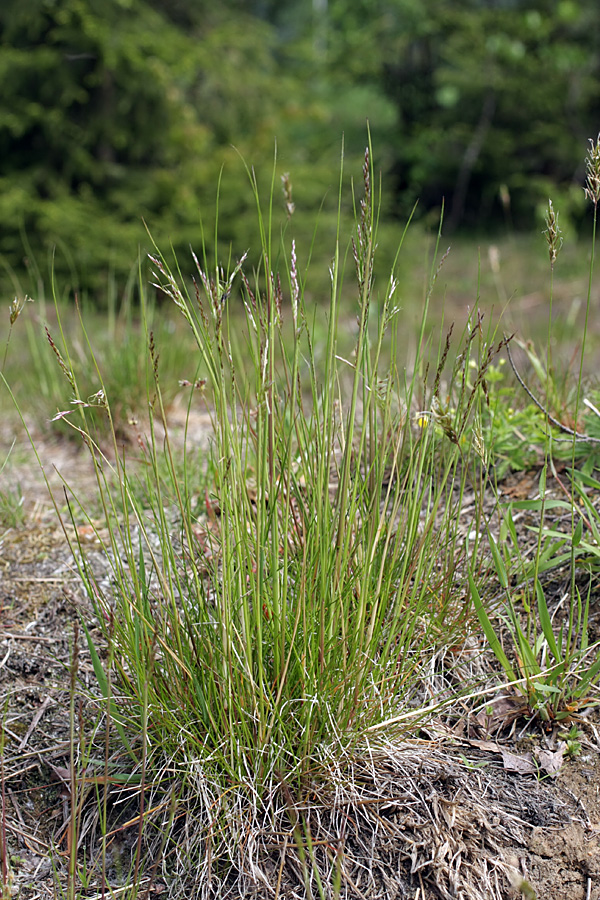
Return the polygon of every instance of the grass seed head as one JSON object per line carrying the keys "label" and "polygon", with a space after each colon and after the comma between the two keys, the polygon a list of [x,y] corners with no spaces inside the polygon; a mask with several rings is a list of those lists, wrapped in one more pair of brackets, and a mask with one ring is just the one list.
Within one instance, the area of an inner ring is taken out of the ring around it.
{"label": "grass seed head", "polygon": [[298,277],[297,261],[295,240],[292,241],[291,256],[290,281],[291,281],[291,294],[292,314],[294,326],[297,332],[298,326],[298,314],[300,293],[300,289]]}
{"label": "grass seed head", "polygon": [[549,198],[549,204],[546,213],[546,229],[545,233],[548,246],[551,268],[553,268],[558,255],[563,245],[563,239],[562,232],[558,224],[558,214],[553,207],[552,200]]}
{"label": "grass seed head", "polygon": [[285,172],[281,177],[282,187],[287,215],[289,220],[295,211],[295,204],[292,198],[292,185],[289,173]]}
{"label": "grass seed head", "polygon": [[590,145],[586,159],[586,185],[584,188],[584,193],[596,207],[600,199],[600,132],[594,143],[594,139],[589,140]]}
{"label": "grass seed head", "polygon": [[27,302],[33,302],[33,300],[26,295],[23,299],[15,297],[9,307],[10,321],[11,328],[12,327],[22,312],[24,307]]}
{"label": "grass seed head", "polygon": [[56,344],[55,343],[47,326],[46,325],[45,331],[49,344],[57,359],[59,365],[63,373],[67,379],[75,395],[77,391],[75,377],[73,373],[66,363]]}

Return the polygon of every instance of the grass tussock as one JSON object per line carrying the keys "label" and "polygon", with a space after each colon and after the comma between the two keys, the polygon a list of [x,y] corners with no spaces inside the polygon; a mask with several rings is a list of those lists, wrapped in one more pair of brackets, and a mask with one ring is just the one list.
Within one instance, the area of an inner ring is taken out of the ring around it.
{"label": "grass tussock", "polygon": [[[75,414],[58,413],[87,444],[95,467],[102,527],[84,502],[71,501],[64,524],[97,621],[81,623],[97,682],[88,720],[76,713],[77,637],[71,670],[71,836],[64,897],[92,888],[109,897],[120,883],[132,897],[145,897],[158,882],[174,897],[334,897],[391,896],[390,866],[408,891],[428,883],[443,897],[500,897],[508,867],[498,860],[497,848],[485,811],[474,795],[465,809],[456,798],[470,790],[464,772],[449,769],[435,746],[401,743],[434,717],[452,717],[506,683],[520,715],[558,723],[595,698],[600,669],[597,648],[587,640],[591,589],[583,597],[574,573],[598,559],[598,514],[585,489],[598,486],[590,473],[577,472],[577,428],[570,429],[570,483],[561,502],[571,513],[569,530],[544,529],[545,515],[558,501],[547,499],[546,480],[557,458],[553,419],[540,401],[534,437],[544,445],[538,497],[528,509],[542,514],[533,560],[520,554],[514,504],[504,503],[496,482],[514,423],[501,402],[501,356],[511,339],[486,331],[480,313],[470,316],[456,349],[450,329],[437,345],[425,338],[429,301],[445,257],[433,261],[414,363],[407,369],[397,350],[404,320],[394,272],[384,285],[374,279],[379,204],[369,148],[356,201],[356,227],[346,246],[340,233],[332,250],[329,304],[315,311],[309,305],[310,261],[299,261],[293,236],[292,184],[283,183],[289,225],[278,237],[273,234],[274,179],[266,206],[249,172],[261,237],[261,265],[248,272],[245,255],[225,266],[199,252],[191,282],[157,249],[152,258],[156,287],[171,300],[193,338],[196,355],[187,379],[189,420],[200,409],[211,418],[210,448],[202,462],[187,441],[182,455],[170,432],[156,336],[147,329],[147,431],[138,441],[138,465],[121,453],[109,389],[96,366],[99,389],[91,398],[81,391],[68,349],[50,336],[50,346],[73,391]],[[544,572],[569,562],[572,574],[567,620],[557,632],[545,591]],[[350,353],[340,354],[341,295],[354,293],[355,339]],[[76,538],[82,527],[94,530],[109,569],[99,573]],[[550,206],[547,235],[552,272],[561,245],[555,215]],[[501,671],[483,674],[481,662],[486,641]],[[98,436],[97,415],[105,416],[112,453]],[[536,358],[551,397],[551,361]],[[78,851],[87,836],[89,857],[82,866]],[[504,809],[507,834],[520,826]],[[522,586],[522,606],[515,602],[516,579]],[[597,205],[594,174],[587,193]]]}

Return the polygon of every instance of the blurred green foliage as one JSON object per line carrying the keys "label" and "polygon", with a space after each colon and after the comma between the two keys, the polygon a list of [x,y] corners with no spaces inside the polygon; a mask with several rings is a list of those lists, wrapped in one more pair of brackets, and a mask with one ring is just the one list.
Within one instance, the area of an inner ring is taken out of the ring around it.
{"label": "blurred green foliage", "polygon": [[[419,199],[419,213],[436,221],[443,196],[448,227],[495,222],[515,227],[531,226],[551,191],[563,218],[577,224],[583,208],[580,183],[587,138],[595,136],[600,118],[600,8],[594,0],[318,0],[223,0],[218,5],[204,0],[3,0],[0,10],[0,254],[2,290],[42,294],[53,268],[61,291],[88,294],[98,302],[106,293],[108,281],[124,282],[150,245],[144,222],[161,247],[171,243],[182,261],[191,242],[198,251],[203,231],[211,253],[216,194],[220,182],[219,227],[225,264],[228,244],[235,256],[258,244],[243,159],[268,183],[277,140],[277,176],[289,170],[295,191],[294,236],[308,255],[316,211],[326,196],[320,228],[333,229],[342,132],[350,173],[358,176],[369,118],[377,159],[386,183],[384,219],[404,219]],[[286,212],[276,179],[277,227],[285,226]]]}

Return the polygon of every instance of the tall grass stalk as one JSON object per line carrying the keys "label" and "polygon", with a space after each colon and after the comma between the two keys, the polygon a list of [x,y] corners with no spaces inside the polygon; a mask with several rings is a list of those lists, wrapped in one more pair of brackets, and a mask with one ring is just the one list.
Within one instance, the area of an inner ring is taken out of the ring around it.
{"label": "tall grass stalk", "polygon": [[71,816],[67,831],[68,875],[68,881],[67,900],[75,900],[76,892],[76,879],[79,825],[80,819],[78,807],[79,793],[77,775],[76,732],[76,718],[75,713],[79,656],[79,627],[77,621],[74,628],[72,656],[70,670],[69,714],[70,752],[70,780],[69,789],[71,804]]}
{"label": "tall grass stalk", "polygon": [[0,723],[0,842],[0,863],[2,900],[9,900],[12,896],[12,887],[13,875],[10,864],[6,827],[7,818],[6,795],[5,766],[5,723],[8,707],[8,697],[5,702]]}
{"label": "tall grass stalk", "polygon": [[[574,416],[574,430],[578,431],[578,422],[582,399],[583,371],[591,303],[594,270],[598,204],[600,200],[600,132],[595,141],[591,139],[586,160],[586,182],[584,190],[586,196],[593,205],[593,217],[584,324],[581,346]],[[567,652],[571,651],[577,639],[576,630],[574,626],[574,613],[577,608],[579,626],[583,617],[584,629],[584,641],[587,646],[587,624],[589,604],[589,596],[582,615],[582,605],[575,581],[576,566],[575,561],[577,553],[575,540],[571,540],[571,603],[567,641]],[[574,498],[578,491],[575,469],[577,437],[573,435],[571,462],[572,481],[571,486],[573,498],[571,513],[571,533],[573,537],[577,534],[579,522]]]}

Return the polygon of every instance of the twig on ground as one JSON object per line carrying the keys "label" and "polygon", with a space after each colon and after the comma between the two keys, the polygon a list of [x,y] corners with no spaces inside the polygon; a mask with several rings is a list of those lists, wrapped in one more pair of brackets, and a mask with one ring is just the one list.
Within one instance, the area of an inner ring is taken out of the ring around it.
{"label": "twig on ground", "polygon": [[35,641],[42,643],[55,643],[56,639],[54,638],[46,637],[35,635],[16,634],[7,632],[0,632],[0,638],[7,638],[15,640]]}
{"label": "twig on ground", "polygon": [[50,696],[47,696],[40,707],[35,714],[27,731],[17,748],[19,752],[25,748],[33,732],[43,715],[51,701]]}

